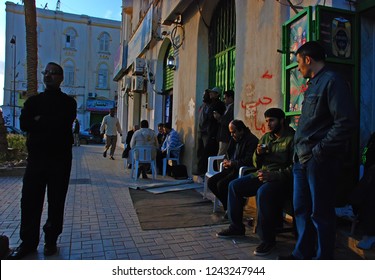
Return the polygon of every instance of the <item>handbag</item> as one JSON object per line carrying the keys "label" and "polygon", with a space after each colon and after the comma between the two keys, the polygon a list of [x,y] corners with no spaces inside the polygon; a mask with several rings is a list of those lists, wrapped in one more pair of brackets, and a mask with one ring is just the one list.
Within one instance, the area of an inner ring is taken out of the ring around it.
{"label": "handbag", "polygon": [[124,150],[122,154],[122,158],[128,158],[129,154],[129,153],[131,149],[128,145]]}

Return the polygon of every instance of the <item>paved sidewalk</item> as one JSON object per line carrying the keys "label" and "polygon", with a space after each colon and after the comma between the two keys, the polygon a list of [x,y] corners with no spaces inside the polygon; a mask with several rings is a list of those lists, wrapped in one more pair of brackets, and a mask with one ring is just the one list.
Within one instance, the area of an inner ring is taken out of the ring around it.
{"label": "paved sidewalk", "polygon": [[[142,231],[129,194],[128,186],[135,183],[130,177],[130,170],[124,168],[124,163],[121,157],[121,149],[117,149],[114,161],[102,157],[103,146],[95,145],[74,147],[74,155],[71,179],[66,203],[64,229],[58,241],[58,253],[51,257],[43,257],[43,243],[44,237],[42,233],[37,253],[30,255],[28,259],[51,259],[58,260],[62,259],[81,260],[118,259],[122,260],[153,259],[205,259],[209,260],[222,259],[276,259],[277,255],[290,253],[293,247],[294,239],[290,234],[283,234],[278,236],[279,241],[275,250],[269,255],[265,257],[254,257],[253,252],[259,241],[256,235],[252,234],[250,229],[247,229],[246,237],[234,239],[219,239],[214,235],[225,226],[208,226],[192,228],[183,228],[168,230],[156,230]],[[0,177],[0,233],[9,236],[11,248],[19,245],[20,205],[22,178],[18,177]],[[357,255],[344,248],[337,248],[337,259],[360,259]],[[45,222],[46,216],[44,210],[41,225]],[[142,185],[142,179],[137,182]]]}

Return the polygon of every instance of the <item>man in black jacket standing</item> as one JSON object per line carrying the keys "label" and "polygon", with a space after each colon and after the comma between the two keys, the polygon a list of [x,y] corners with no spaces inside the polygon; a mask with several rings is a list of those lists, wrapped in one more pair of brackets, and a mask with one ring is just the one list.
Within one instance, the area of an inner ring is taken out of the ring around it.
{"label": "man in black jacket standing", "polygon": [[[44,77],[45,91],[28,99],[25,103],[20,118],[20,125],[22,130],[27,132],[28,161],[23,181],[21,204],[21,220],[20,237],[22,241],[21,245],[12,252],[8,259],[21,259],[30,253],[36,250],[39,243],[41,218],[46,188],[48,201],[48,218],[43,227],[45,238],[44,255],[48,256],[57,253],[56,245],[58,236],[62,233],[65,201],[69,183],[72,160],[72,146],[73,142],[72,125],[76,117],[77,104],[75,100],[61,91],[60,86],[63,80],[63,68],[59,65],[50,61],[42,73]],[[51,135],[54,135],[54,141],[51,141]]]}
{"label": "man in black jacket standing", "polygon": [[346,151],[346,147],[352,135],[356,130],[356,114],[353,106],[354,102],[347,82],[337,73],[328,69],[325,63],[325,49],[317,42],[312,41],[304,44],[297,51],[298,69],[304,78],[308,78],[308,88],[304,94],[304,102],[302,110],[294,140],[294,164],[293,168],[294,180],[294,189],[293,200],[298,238],[294,249],[291,255],[278,259],[333,259],[335,244],[335,192],[340,170],[341,161]]}

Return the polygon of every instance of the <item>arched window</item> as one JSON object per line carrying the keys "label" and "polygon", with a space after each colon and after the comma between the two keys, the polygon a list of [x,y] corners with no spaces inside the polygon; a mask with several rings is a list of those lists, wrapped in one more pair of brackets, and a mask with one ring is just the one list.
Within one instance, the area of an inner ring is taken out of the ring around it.
{"label": "arched window", "polygon": [[75,48],[75,41],[77,36],[77,32],[72,28],[68,28],[65,32],[65,47],[68,48]]}
{"label": "arched window", "polygon": [[163,70],[164,68],[163,81],[163,89],[166,90],[171,90],[173,87],[174,70],[170,69],[167,65],[167,58],[170,56],[174,56],[174,49],[172,48],[172,44],[170,44],[164,58],[164,65]]}
{"label": "arched window", "polygon": [[63,67],[64,69],[64,85],[67,86],[74,86],[75,80],[75,67],[73,61],[69,60],[65,62]]}
{"label": "arched window", "polygon": [[98,88],[103,89],[107,89],[108,87],[108,68],[107,64],[103,63],[99,65],[98,70]]}
{"label": "arched window", "polygon": [[102,52],[109,52],[110,35],[108,33],[104,32],[99,36],[99,51]]}
{"label": "arched window", "polygon": [[217,86],[222,88],[223,90],[234,89],[235,75],[235,52],[236,30],[235,0],[221,0],[213,13],[209,31],[209,48],[210,70],[209,83],[210,87]]}

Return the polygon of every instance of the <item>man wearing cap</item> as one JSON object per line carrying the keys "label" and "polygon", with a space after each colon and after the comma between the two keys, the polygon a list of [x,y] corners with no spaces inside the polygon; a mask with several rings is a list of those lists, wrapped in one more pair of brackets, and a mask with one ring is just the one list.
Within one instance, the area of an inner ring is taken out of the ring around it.
{"label": "man wearing cap", "polygon": [[243,236],[245,233],[245,227],[242,221],[243,215],[243,198],[256,195],[257,203],[257,226],[256,231],[261,240],[261,244],[254,250],[254,255],[261,256],[269,254],[275,246],[275,241],[276,229],[282,222],[282,208],[284,200],[292,190],[292,179],[291,172],[292,168],[293,146],[294,131],[290,126],[286,124],[285,114],[280,108],[270,108],[264,114],[269,132],[265,133],[260,139],[253,157],[254,164],[258,171],[249,175],[234,180],[229,184],[228,195],[228,217],[230,222],[230,226],[216,235],[221,238],[231,238],[237,236]]}
{"label": "man wearing cap", "polygon": [[218,151],[218,141],[217,137],[218,133],[219,125],[218,121],[215,119],[214,114],[215,111],[221,114],[220,115],[224,114],[226,107],[224,103],[220,99],[221,89],[217,87],[205,90],[205,96],[208,92],[209,98],[209,102],[203,100],[206,104],[205,109],[205,114],[204,127],[200,122],[199,125],[198,137],[200,140],[198,144],[197,155],[197,159],[198,161],[197,166],[198,170],[196,171],[197,175],[202,175],[206,173],[207,169],[207,161],[208,157],[212,156],[216,156]]}

